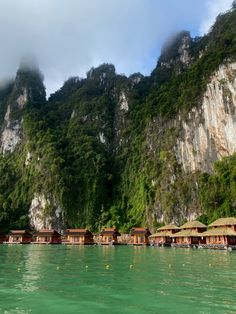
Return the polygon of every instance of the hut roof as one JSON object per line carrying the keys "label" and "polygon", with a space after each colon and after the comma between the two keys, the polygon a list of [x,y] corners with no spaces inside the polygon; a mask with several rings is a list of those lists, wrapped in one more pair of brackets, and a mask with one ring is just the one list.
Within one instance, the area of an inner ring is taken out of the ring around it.
{"label": "hut roof", "polygon": [[218,228],[214,228],[206,231],[202,233],[202,236],[236,236],[236,231],[235,231],[230,228],[224,227],[220,227]]}
{"label": "hut roof", "polygon": [[11,230],[10,233],[12,235],[17,235],[15,236],[20,235],[31,235],[29,231],[27,230]]}
{"label": "hut roof", "polygon": [[177,226],[172,224],[168,224],[168,225],[163,226],[157,229],[157,231],[161,231],[164,230],[162,231],[167,230],[177,230],[181,229]]}
{"label": "hut roof", "polygon": [[134,235],[140,234],[150,236],[151,234],[151,233],[148,228],[132,228],[131,233],[132,237]]}
{"label": "hut roof", "polygon": [[121,235],[117,229],[115,228],[104,228],[101,232],[100,234],[101,236],[106,235],[116,236],[120,236]]}
{"label": "hut roof", "polygon": [[203,233],[200,233],[196,231],[191,229],[186,229],[188,230],[181,230],[181,231],[171,235],[171,237],[202,237],[203,235]]}
{"label": "hut roof", "polygon": [[41,236],[52,235],[59,235],[61,234],[56,231],[57,230],[50,229],[42,229],[37,232],[37,236],[43,235]]}
{"label": "hut roof", "polygon": [[228,217],[226,218],[220,218],[216,220],[208,226],[211,226],[209,227],[222,226],[227,226],[236,225],[236,218],[234,217]]}
{"label": "hut roof", "polygon": [[163,230],[165,231],[155,233],[155,234],[150,235],[150,238],[153,238],[167,236],[171,236],[174,234],[167,230]]}
{"label": "hut roof", "polygon": [[191,221],[186,223],[179,228],[181,229],[185,229],[200,228],[204,228],[208,227],[204,224],[196,220],[195,221]]}
{"label": "hut roof", "polygon": [[92,233],[87,229],[68,229],[65,231],[65,235],[79,235],[83,236],[88,235],[92,235]]}

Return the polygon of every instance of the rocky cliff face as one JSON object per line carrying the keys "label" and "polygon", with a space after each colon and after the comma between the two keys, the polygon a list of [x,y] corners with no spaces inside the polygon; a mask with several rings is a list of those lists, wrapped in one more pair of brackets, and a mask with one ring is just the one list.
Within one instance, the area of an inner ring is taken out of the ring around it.
{"label": "rocky cliff face", "polygon": [[1,137],[1,145],[0,149],[3,154],[10,152],[12,153],[17,145],[19,144],[22,138],[22,130],[23,116],[14,117],[14,111],[22,111],[28,100],[28,92],[26,86],[19,92],[17,88],[17,84],[15,84],[12,94],[13,94],[9,104],[8,103],[6,114],[5,114]]}
{"label": "rocky cliff face", "polygon": [[[236,47],[236,10],[232,10],[220,16],[209,34],[203,38],[191,39],[189,32],[183,31],[172,38],[164,48],[155,69],[150,76],[144,77],[138,73],[127,77],[116,73],[113,64],[104,64],[90,70],[84,79],[72,78],[65,82],[62,88],[46,100],[45,91],[40,73],[30,68],[19,69],[15,82],[7,92],[0,91],[0,228],[39,228],[86,227],[97,230],[104,226],[116,226],[128,231],[133,225],[147,225],[154,230],[157,224],[173,222],[178,224],[202,216],[209,221],[219,214],[236,215],[235,168],[236,160],[233,156],[236,151],[236,67],[235,59]],[[225,182],[230,185],[229,192],[225,190]],[[229,160],[223,161],[226,156],[230,156]],[[221,160],[223,164],[213,164]],[[218,190],[219,183],[221,195]]]}
{"label": "rocky cliff face", "polygon": [[1,127],[0,144],[0,150],[2,154],[11,153],[15,150],[16,146],[20,143],[23,138],[23,132],[24,110],[28,102],[34,102],[38,97],[39,94],[43,102],[45,101],[45,92],[44,87],[42,83],[41,75],[38,70],[34,68],[30,69],[26,68],[20,68],[17,73],[14,85],[8,99],[7,104],[7,109],[4,117],[4,121]]}
{"label": "rocky cliff face", "polygon": [[212,168],[215,161],[219,160],[226,156],[232,155],[236,150],[236,67],[236,63],[229,63],[226,65],[221,65],[217,71],[212,76],[209,83],[207,84],[202,103],[199,107],[195,107],[189,112],[188,117],[182,124],[182,129],[179,134],[175,148],[177,161],[182,165],[185,172],[192,172],[198,170],[208,172],[212,172]]}
{"label": "rocky cliff face", "polygon": [[56,228],[57,230],[61,230],[62,228],[62,220],[61,213],[62,211],[60,207],[55,204],[53,204],[53,209],[55,210],[47,212],[48,208],[52,207],[52,200],[47,199],[44,194],[39,194],[35,193],[30,205],[29,212],[29,220],[30,226],[36,230]]}

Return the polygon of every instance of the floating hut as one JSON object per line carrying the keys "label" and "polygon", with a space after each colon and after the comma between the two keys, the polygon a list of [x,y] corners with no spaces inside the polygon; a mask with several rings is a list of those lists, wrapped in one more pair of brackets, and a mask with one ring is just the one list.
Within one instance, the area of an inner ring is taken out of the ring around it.
{"label": "floating hut", "polygon": [[57,230],[45,229],[41,229],[43,230],[39,230],[36,235],[36,243],[39,244],[60,244],[61,242],[61,234],[56,231]]}
{"label": "floating hut", "polygon": [[67,229],[65,232],[66,240],[65,244],[74,244],[83,245],[94,244],[93,234],[88,230],[86,229]]}
{"label": "floating hut", "polygon": [[172,246],[176,246],[189,247],[193,245],[204,244],[206,240],[202,233],[207,230],[207,226],[200,222],[195,220],[195,221],[188,222],[181,226],[180,228],[181,230],[171,236],[173,240],[172,241]]}
{"label": "floating hut", "polygon": [[149,237],[151,234],[151,233],[148,228],[132,228],[131,233],[132,239],[131,243],[134,245],[149,245]]}
{"label": "floating hut", "polygon": [[100,236],[100,241],[97,243],[104,245],[114,245],[118,244],[118,238],[116,237],[121,236],[121,235],[117,229],[115,228],[105,228],[101,231]]}
{"label": "floating hut", "polygon": [[11,230],[9,236],[9,243],[20,244],[27,244],[31,243],[32,239],[32,234],[27,230]]}
{"label": "floating hut", "polygon": [[157,233],[154,234],[149,237],[150,241],[151,242],[155,245],[162,246],[170,246],[172,242],[172,235],[180,231],[180,228],[175,225],[171,224],[167,225],[166,225],[158,229],[157,228]]}
{"label": "floating hut", "polygon": [[235,246],[236,244],[236,218],[232,217],[227,217],[229,218],[222,218],[218,219],[209,225],[210,229],[203,233],[203,234],[206,239],[206,244],[209,246],[221,247],[222,246]]}
{"label": "floating hut", "polygon": [[0,233],[0,244],[1,244],[7,241],[8,239],[7,235],[1,232]]}

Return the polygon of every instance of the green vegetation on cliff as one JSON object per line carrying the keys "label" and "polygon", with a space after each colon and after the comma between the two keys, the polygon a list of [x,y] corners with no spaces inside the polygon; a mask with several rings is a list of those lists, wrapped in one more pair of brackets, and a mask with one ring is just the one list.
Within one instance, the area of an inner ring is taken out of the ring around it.
{"label": "green vegetation on cliff", "polygon": [[[199,104],[211,75],[222,63],[235,60],[236,51],[236,9],[218,17],[210,33],[203,38],[189,39],[188,53],[189,58],[187,63],[182,62],[180,50],[184,38],[190,37],[188,32],[179,33],[163,51],[156,68],[150,77],[144,77],[139,74],[135,74],[128,78],[117,74],[113,65],[105,64],[89,71],[86,79],[70,78],[62,88],[46,100],[41,74],[37,70],[27,69],[19,69],[14,85],[10,83],[0,90],[0,118],[2,132],[6,123],[4,119],[8,105],[11,110],[10,119],[18,119],[23,117],[21,141],[16,147],[13,153],[8,152],[0,156],[0,229],[23,228],[29,225],[28,213],[33,199],[42,194],[47,201],[41,213],[46,217],[54,217],[58,210],[60,226],[87,227],[96,230],[105,225],[119,227],[127,232],[131,226],[145,224],[154,227],[162,220],[182,223],[192,212],[201,214],[201,219],[207,221],[226,215],[236,215],[235,202],[236,191],[234,170],[236,163],[235,155],[216,164],[214,174],[184,173],[177,161],[173,147],[179,130],[178,124],[175,128],[169,127],[179,111],[184,116],[194,106]],[[23,109],[17,105],[17,98],[23,93],[26,88],[29,100]]]}

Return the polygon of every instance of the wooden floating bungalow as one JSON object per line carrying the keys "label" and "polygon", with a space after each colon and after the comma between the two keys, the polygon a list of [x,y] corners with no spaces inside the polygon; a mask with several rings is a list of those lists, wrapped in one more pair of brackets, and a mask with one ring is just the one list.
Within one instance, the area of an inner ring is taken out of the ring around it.
{"label": "wooden floating bungalow", "polygon": [[41,229],[43,230],[39,230],[36,234],[36,244],[61,244],[61,234],[56,231],[57,230],[45,229]]}
{"label": "wooden floating bungalow", "polygon": [[180,228],[175,225],[171,224],[167,225],[166,225],[158,229],[157,228],[157,233],[154,234],[149,237],[151,243],[155,245],[162,246],[170,246],[172,242],[172,235],[180,231]]}
{"label": "wooden floating bungalow", "polygon": [[89,245],[94,244],[93,234],[88,230],[86,229],[68,229],[65,231],[66,241],[63,243],[67,244],[76,245]]}
{"label": "wooden floating bungalow", "polygon": [[194,221],[188,222],[183,225],[180,227],[180,231],[176,233],[171,236],[173,240],[172,241],[172,246],[189,247],[194,246],[192,245],[205,244],[206,240],[204,236],[203,237],[203,232],[207,230],[207,226],[200,222],[196,220]]}
{"label": "wooden floating bungalow", "polygon": [[218,248],[230,246],[236,246],[236,218],[232,217],[228,217],[230,218],[222,218],[218,219],[209,225],[210,229],[203,233],[203,235],[206,239],[206,244],[210,247],[214,247]]}
{"label": "wooden floating bungalow", "polygon": [[27,244],[31,243],[32,239],[32,234],[27,230],[11,230],[9,236],[9,240],[8,242],[12,244]]}
{"label": "wooden floating bungalow", "polygon": [[107,245],[117,245],[118,243],[118,236],[122,236],[116,228],[105,228],[101,231],[100,236],[100,242],[99,240],[98,244]]}
{"label": "wooden floating bungalow", "polygon": [[131,233],[131,235],[132,239],[131,244],[136,245],[149,245],[149,237],[151,234],[151,233],[148,228],[132,228]]}
{"label": "wooden floating bungalow", "polygon": [[1,232],[0,233],[0,244],[1,244],[7,241],[8,240],[8,236],[5,234]]}
{"label": "wooden floating bungalow", "polygon": [[65,230],[62,242],[62,237],[60,233],[55,230],[43,229],[37,232],[34,236],[34,243],[32,234],[27,230],[11,230],[8,236],[0,232],[0,243],[19,244],[35,243],[36,244],[57,244],[80,245],[95,244],[93,243],[104,245],[131,244],[137,246],[147,245],[151,244],[159,246],[186,247],[192,247],[236,250],[236,217],[219,218],[209,225],[207,231],[207,226],[196,220],[186,223],[180,227],[171,224],[158,228],[156,233],[152,235],[151,234],[148,228],[133,228],[129,234],[123,234],[121,238],[118,239],[121,235],[116,228],[104,228],[99,235],[94,236],[88,229],[69,229]]}

